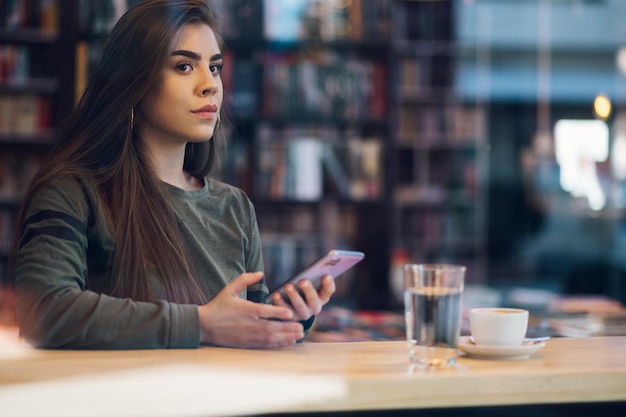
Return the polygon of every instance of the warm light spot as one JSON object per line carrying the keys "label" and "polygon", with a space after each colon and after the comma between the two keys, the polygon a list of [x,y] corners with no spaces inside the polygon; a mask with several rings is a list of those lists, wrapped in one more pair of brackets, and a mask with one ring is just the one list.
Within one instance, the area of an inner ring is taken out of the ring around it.
{"label": "warm light spot", "polygon": [[609,116],[611,112],[611,108],[612,108],[610,100],[606,96],[602,95],[598,95],[594,101],[594,112],[596,116],[605,121]]}

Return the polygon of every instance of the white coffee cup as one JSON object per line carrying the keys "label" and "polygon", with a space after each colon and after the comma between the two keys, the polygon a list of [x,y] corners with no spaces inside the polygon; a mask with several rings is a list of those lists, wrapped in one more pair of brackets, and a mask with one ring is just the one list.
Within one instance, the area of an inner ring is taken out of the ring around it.
{"label": "white coffee cup", "polygon": [[492,307],[494,308],[474,308],[470,310],[470,331],[475,343],[482,345],[516,346],[522,343],[527,331],[529,314],[527,310],[521,309]]}

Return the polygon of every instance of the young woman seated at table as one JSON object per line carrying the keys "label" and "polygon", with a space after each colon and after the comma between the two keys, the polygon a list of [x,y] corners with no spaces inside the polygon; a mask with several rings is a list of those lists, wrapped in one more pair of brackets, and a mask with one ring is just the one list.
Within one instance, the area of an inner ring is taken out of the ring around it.
{"label": "young woman seated at table", "polygon": [[191,348],[204,344],[238,347],[266,348],[291,346],[304,337],[314,319],[336,290],[332,277],[326,276],[319,292],[308,281],[301,285],[302,296],[293,286],[288,290],[289,302],[279,299],[272,305],[261,302],[268,291],[264,280],[260,238],[253,205],[242,191],[207,176],[218,157],[219,125],[223,91],[220,75],[223,63],[221,43],[215,31],[215,16],[202,0],[147,0],[130,9],[115,25],[106,43],[101,60],[73,114],[66,120],[53,152],[28,189],[19,222],[14,277],[17,319],[24,339],[37,346],[47,348],[125,349],[130,348]]}

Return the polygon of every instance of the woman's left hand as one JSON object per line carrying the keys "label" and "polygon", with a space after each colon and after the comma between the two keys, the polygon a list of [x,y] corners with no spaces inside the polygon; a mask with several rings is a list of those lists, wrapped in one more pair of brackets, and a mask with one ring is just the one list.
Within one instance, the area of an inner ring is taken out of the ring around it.
{"label": "woman's left hand", "polygon": [[300,321],[309,319],[311,317],[320,313],[323,307],[330,299],[336,290],[334,279],[331,275],[327,275],[322,278],[322,287],[317,291],[309,279],[301,281],[297,284],[298,288],[293,284],[289,284],[285,289],[289,302],[284,299],[280,294],[274,294],[273,299],[274,305],[287,307],[292,309],[295,313],[294,320]]}

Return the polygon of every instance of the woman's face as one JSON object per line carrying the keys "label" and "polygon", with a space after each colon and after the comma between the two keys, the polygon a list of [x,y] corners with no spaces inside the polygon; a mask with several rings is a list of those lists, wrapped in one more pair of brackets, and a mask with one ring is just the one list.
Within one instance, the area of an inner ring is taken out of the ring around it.
{"label": "woman's face", "polygon": [[183,27],[174,41],[170,52],[170,56],[162,72],[161,87],[159,91],[154,91],[142,100],[139,107],[136,129],[143,140],[152,144],[176,144],[205,141],[213,136],[223,98],[223,89],[221,77],[223,58],[214,32],[207,24],[195,23]]}

